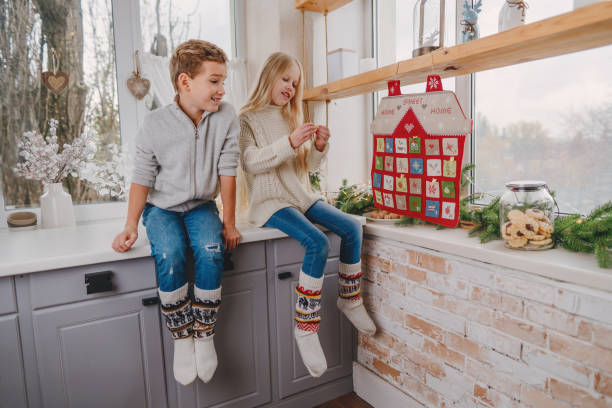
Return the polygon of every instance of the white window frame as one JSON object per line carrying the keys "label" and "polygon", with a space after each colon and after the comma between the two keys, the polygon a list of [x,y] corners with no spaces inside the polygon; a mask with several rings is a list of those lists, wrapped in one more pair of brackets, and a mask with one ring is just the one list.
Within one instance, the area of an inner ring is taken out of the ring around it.
{"label": "white window frame", "polygon": [[[135,136],[147,111],[144,105],[144,101],[138,101],[132,96],[124,85],[132,73],[135,50],[142,50],[141,35],[139,0],[112,0],[112,8],[116,69],[118,93],[121,142],[123,146]],[[108,219],[124,218],[127,214],[127,201],[94,204],[77,204],[73,206],[77,223],[83,223]],[[246,54],[245,49],[246,42],[245,33],[245,0],[230,0],[230,11],[233,27],[231,35],[232,58],[238,58]],[[40,220],[40,207],[22,208],[6,210],[4,205],[3,190],[0,187],[0,229],[7,229],[6,220],[11,213],[22,211],[34,212]]]}

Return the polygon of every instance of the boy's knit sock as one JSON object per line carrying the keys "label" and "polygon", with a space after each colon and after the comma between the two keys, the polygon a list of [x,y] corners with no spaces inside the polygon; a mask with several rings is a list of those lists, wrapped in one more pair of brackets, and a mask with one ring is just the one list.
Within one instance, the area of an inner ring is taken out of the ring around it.
{"label": "boy's knit sock", "polygon": [[188,296],[188,285],[187,283],[180,288],[170,292],[166,292],[159,290],[159,295],[161,302],[161,309],[166,320],[166,324],[173,336],[174,342],[173,371],[176,381],[183,385],[187,385],[193,382],[197,376],[193,335],[193,319],[191,301]]}
{"label": "boy's knit sock", "polygon": [[337,306],[345,315],[358,331],[367,335],[373,335],[376,331],[376,327],[363,305],[363,301],[360,294],[360,282],[362,274],[361,269],[361,262],[354,264],[346,264],[339,262],[339,297],[337,301]]}
{"label": "boy's knit sock", "polygon": [[204,383],[208,383],[213,376],[217,367],[218,361],[213,339],[217,315],[221,301],[221,287],[213,290],[206,290],[195,287],[194,292],[193,314],[195,319],[194,327],[195,347],[195,354],[197,370],[197,374]]}
{"label": "boy's knit sock", "polygon": [[298,348],[304,364],[312,377],[320,377],[327,369],[326,359],[319,341],[318,332],[320,322],[321,292],[324,277],[316,278],[310,276],[301,271],[296,291],[298,297],[296,305],[296,325],[294,334]]}

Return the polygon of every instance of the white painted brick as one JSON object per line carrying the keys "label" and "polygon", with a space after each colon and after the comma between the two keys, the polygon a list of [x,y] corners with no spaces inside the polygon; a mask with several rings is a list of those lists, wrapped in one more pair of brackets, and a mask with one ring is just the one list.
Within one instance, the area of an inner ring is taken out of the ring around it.
{"label": "white painted brick", "polygon": [[465,325],[466,321],[465,318],[449,313],[438,309],[410,298],[405,298],[405,306],[404,310],[412,314],[423,317],[435,323],[442,328],[454,331],[461,334],[465,334]]}
{"label": "white painted brick", "polygon": [[469,294],[469,283],[465,280],[447,276],[437,273],[431,272],[427,274],[427,285],[437,291],[447,294],[466,299]]}
{"label": "white painted brick", "polygon": [[472,321],[467,322],[467,337],[479,343],[485,345],[501,353],[505,354],[514,358],[519,359],[521,350],[521,343],[520,341],[497,330]]}
{"label": "white painted brick", "polygon": [[576,314],[608,324],[612,325],[612,298],[607,298],[594,297],[586,295],[580,295]]}
{"label": "white painted brick", "polygon": [[515,360],[505,355],[492,351],[490,351],[487,356],[488,363],[494,367],[500,374],[510,376],[520,382],[543,389],[545,390],[547,378],[550,376],[545,372],[535,367],[531,367],[524,362]]}
{"label": "white painted brick", "polygon": [[537,367],[551,374],[551,376],[558,377],[586,387],[589,385],[589,379],[590,371],[584,368],[575,363],[546,351],[530,345],[524,345],[522,355],[522,359],[526,364]]}
{"label": "white painted brick", "polygon": [[411,330],[405,328],[401,325],[384,317],[383,315],[376,313],[371,313],[371,317],[378,329],[381,329],[394,335],[403,343],[418,349],[422,349],[424,343],[424,339],[422,335]]}
{"label": "white painted brick", "polygon": [[495,272],[488,268],[460,261],[452,260],[453,261],[447,261],[447,268],[449,276],[463,279],[484,286],[492,288],[496,287]]}
{"label": "white painted brick", "polygon": [[502,291],[516,296],[533,300],[545,304],[552,305],[554,302],[555,292],[554,287],[529,280],[519,279],[501,274],[496,275],[497,283],[497,288]]}
{"label": "white painted brick", "polygon": [[473,381],[462,372],[455,369],[449,366],[445,366],[446,376],[440,379],[428,374],[426,376],[426,384],[431,388],[435,390],[439,393],[453,401],[459,401],[467,395],[470,396],[473,394]]}
{"label": "white painted brick", "polygon": [[555,292],[554,306],[560,309],[570,313],[576,313],[578,306],[579,300],[577,294],[569,292],[566,290],[557,289]]}

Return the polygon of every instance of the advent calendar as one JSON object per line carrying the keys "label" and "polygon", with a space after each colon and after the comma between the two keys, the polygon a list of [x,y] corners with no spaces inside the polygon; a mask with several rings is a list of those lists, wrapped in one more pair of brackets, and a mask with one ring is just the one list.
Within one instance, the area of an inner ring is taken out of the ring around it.
{"label": "advent calendar", "polygon": [[372,126],[373,139],[372,188],[376,207],[401,215],[417,218],[448,227],[456,227],[459,219],[460,181],[465,138],[472,130],[472,120],[465,115],[453,91],[442,91],[441,79],[437,76],[428,76],[426,93],[403,95],[399,94],[399,81],[389,81],[389,96],[382,99]]}

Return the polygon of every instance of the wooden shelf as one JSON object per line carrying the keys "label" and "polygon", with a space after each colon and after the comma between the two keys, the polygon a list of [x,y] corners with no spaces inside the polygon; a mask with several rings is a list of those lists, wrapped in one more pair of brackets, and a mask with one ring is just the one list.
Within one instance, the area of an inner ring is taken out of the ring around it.
{"label": "wooden shelf", "polygon": [[295,8],[300,9],[322,13],[327,13],[339,8],[352,1],[353,0],[295,0]]}
{"label": "wooden shelf", "polygon": [[321,101],[347,97],[386,89],[388,80],[399,78],[401,85],[425,82],[427,75],[431,73],[446,77],[452,77],[580,51],[612,44],[612,1],[603,1],[571,12],[536,22],[462,44],[437,50],[429,54],[402,61],[357,75],[304,90],[304,101]]}

